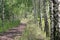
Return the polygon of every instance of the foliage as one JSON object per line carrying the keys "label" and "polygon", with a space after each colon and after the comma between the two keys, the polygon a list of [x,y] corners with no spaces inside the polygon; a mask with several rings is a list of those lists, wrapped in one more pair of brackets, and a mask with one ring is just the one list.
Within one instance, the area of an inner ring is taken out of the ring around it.
{"label": "foliage", "polygon": [[[52,10],[49,9],[51,5],[53,4],[49,5],[50,2],[49,2],[49,0],[0,0],[0,32],[4,32],[4,31],[7,31],[8,29],[18,26],[20,24],[20,21],[23,23],[25,22],[27,24],[27,26],[21,38],[20,38],[20,40],[40,40],[42,36],[42,39],[44,39],[44,40],[49,40],[49,37],[50,37],[50,32],[51,30],[50,30],[51,26],[55,25],[55,23],[53,24],[53,22],[55,22],[55,21],[52,21],[53,18],[52,18],[54,16],[55,19],[56,19],[57,22],[57,19],[56,18],[58,17],[55,14],[53,15],[53,12],[49,12],[52,11]],[[49,24],[52,23],[52,25]],[[57,12],[56,14],[58,14]],[[52,17],[50,17],[52,15]],[[53,10],[56,11],[56,10]],[[56,24],[58,24],[56,23]],[[3,29],[5,29],[3,30]],[[51,9],[52,9],[52,8]],[[55,8],[54,8],[55,9]],[[56,16],[56,17],[55,16]],[[43,36],[44,35],[44,36]]]}
{"label": "foliage", "polygon": [[4,26],[2,28],[2,22],[0,22],[1,26],[0,24],[0,32],[4,32],[8,30],[9,29],[14,28],[12,27],[16,27],[20,24],[20,20],[16,20],[16,21],[11,22],[13,21],[10,22],[6,21],[4,22]]}

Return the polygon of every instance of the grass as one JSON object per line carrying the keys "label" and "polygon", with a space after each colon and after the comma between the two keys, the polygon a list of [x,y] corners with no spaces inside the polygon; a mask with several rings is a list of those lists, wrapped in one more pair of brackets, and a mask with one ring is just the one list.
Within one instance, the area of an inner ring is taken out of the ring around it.
{"label": "grass", "polygon": [[[34,23],[32,19],[31,19],[29,20],[28,20],[27,25],[24,32],[23,33],[23,34],[20,38],[20,40],[40,40],[41,38],[45,40],[49,40],[49,37],[46,37],[46,33],[43,31],[41,31],[39,26],[35,24]],[[44,28],[44,20],[42,18],[42,23],[43,27],[41,28]],[[23,20],[25,21],[28,19],[25,20]],[[22,21],[22,22],[23,22],[23,21]]]}
{"label": "grass", "polygon": [[0,19],[0,32],[4,32],[11,28],[18,26],[20,23],[20,21],[19,20],[8,22],[9,21],[5,21],[3,26],[2,27],[2,23]]}
{"label": "grass", "polygon": [[41,31],[39,27],[35,27],[37,26],[34,24],[30,25],[32,24],[28,24],[21,38],[19,39],[22,40],[36,40],[41,38],[42,36],[42,39],[45,38],[45,33]]}
{"label": "grass", "polygon": [[[35,24],[34,24],[33,20],[34,22],[34,18],[32,16],[30,17],[25,20],[23,18],[22,23],[23,21],[26,22],[27,20],[27,25],[24,32],[23,33],[23,34],[20,38],[20,40],[40,40],[41,38],[45,40],[50,40],[50,37],[46,37],[46,32],[42,31],[41,31],[39,26]],[[44,23],[44,19],[42,17],[42,27],[44,31],[44,25],[45,27]],[[50,22],[50,20],[48,19],[49,24]],[[50,28],[50,23],[49,26]]]}

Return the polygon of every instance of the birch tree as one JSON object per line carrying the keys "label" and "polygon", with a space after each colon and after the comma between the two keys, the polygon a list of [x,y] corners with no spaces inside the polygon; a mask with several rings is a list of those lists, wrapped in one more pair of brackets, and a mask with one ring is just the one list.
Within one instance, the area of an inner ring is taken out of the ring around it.
{"label": "birch tree", "polygon": [[50,26],[51,30],[51,40],[53,40],[53,29],[54,31],[53,26],[54,28],[53,24],[54,26],[53,19],[53,4],[52,0],[48,1],[50,2],[50,24],[51,28]]}
{"label": "birch tree", "polygon": [[41,29],[42,31],[42,16],[43,10],[42,12],[43,8],[43,0],[38,0],[38,14],[39,22],[39,26]]}
{"label": "birch tree", "polygon": [[44,20],[45,26],[44,31],[46,32],[46,36],[50,35],[49,34],[49,26],[48,22],[47,11],[46,12],[47,8],[46,10],[47,4],[47,0],[45,0],[43,1],[44,9],[43,7],[44,13]]}
{"label": "birch tree", "polygon": [[4,26],[4,10],[5,10],[4,6],[5,0],[2,0],[2,26]]}
{"label": "birch tree", "polygon": [[50,5],[52,9],[51,12],[51,24],[52,22],[51,29],[52,29],[51,32],[52,35],[50,36],[52,36],[51,39],[52,40],[60,40],[60,36],[59,38],[60,35],[59,32],[60,34],[59,30],[60,32],[59,27],[60,27],[59,24],[60,26],[59,20],[60,22],[60,14],[58,8],[59,10],[59,3],[60,1],[58,0],[51,0],[50,3],[51,1],[51,5]]}
{"label": "birch tree", "polygon": [[32,0],[33,6],[34,10],[33,8],[34,12],[34,22],[37,23],[37,16],[36,5],[36,0]]}

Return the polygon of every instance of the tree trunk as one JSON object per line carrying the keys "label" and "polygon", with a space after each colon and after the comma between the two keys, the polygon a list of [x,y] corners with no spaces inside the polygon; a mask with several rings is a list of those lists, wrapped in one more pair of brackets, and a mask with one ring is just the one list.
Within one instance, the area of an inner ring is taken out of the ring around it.
{"label": "tree trunk", "polygon": [[51,40],[53,40],[53,32],[54,28],[52,27],[54,27],[53,16],[53,4],[52,0],[48,1],[50,2],[50,20],[51,32]]}
{"label": "tree trunk", "polygon": [[53,40],[60,40],[60,39],[59,35],[60,36],[59,32],[60,34],[59,29],[60,21],[59,23],[60,19],[60,14],[58,9],[59,7],[59,0],[51,0],[51,1],[53,4],[53,9],[52,7],[53,11],[52,9],[53,13],[53,25],[51,26],[54,26],[50,29],[53,29],[51,34],[54,36],[50,39]]}
{"label": "tree trunk", "polygon": [[38,3],[38,14],[39,22],[39,26],[41,29],[42,31],[42,12],[43,0],[39,0]]}
{"label": "tree trunk", "polygon": [[44,18],[45,26],[44,30],[46,33],[47,38],[49,35],[49,26],[48,22],[47,11],[46,12],[47,8],[46,10],[47,4],[46,5],[47,1],[48,0],[44,0],[43,2],[44,6],[44,10],[43,8],[44,12]]}
{"label": "tree trunk", "polygon": [[0,17],[2,21],[2,0],[0,0]]}
{"label": "tree trunk", "polygon": [[60,0],[58,0],[59,5],[58,6],[59,13],[58,14],[58,34],[59,38],[57,39],[60,39]]}
{"label": "tree trunk", "polygon": [[4,9],[5,11],[4,5],[4,1],[6,0],[2,0],[2,26],[4,26]]}
{"label": "tree trunk", "polygon": [[37,16],[36,5],[36,0],[32,0],[34,11],[34,23],[37,23]]}
{"label": "tree trunk", "polygon": [[25,18],[27,18],[27,0],[25,0]]}

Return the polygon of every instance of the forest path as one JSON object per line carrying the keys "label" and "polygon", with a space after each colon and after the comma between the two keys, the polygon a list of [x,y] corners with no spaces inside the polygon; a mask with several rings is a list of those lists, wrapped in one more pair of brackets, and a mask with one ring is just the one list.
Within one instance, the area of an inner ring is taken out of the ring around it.
{"label": "forest path", "polygon": [[22,34],[25,28],[26,24],[25,23],[21,23],[19,26],[8,30],[8,31],[1,34],[0,35],[0,40],[16,40],[14,39],[18,40],[16,38],[14,38],[19,36],[19,38]]}

